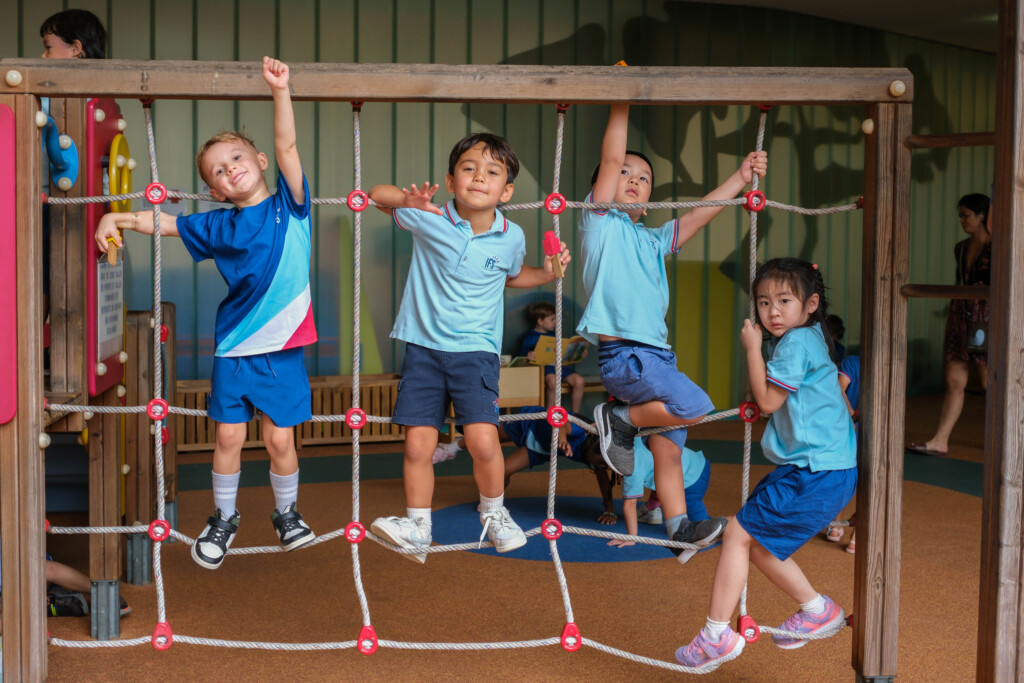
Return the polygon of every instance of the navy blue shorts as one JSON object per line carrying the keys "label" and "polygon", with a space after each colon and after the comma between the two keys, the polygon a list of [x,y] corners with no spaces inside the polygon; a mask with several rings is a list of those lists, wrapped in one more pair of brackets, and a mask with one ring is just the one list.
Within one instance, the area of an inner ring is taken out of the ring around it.
{"label": "navy blue shorts", "polygon": [[[546,420],[542,420],[504,422],[501,427],[508,438],[518,447],[526,447],[530,468],[550,461],[550,442],[552,431],[550,424]],[[586,431],[574,423],[570,423],[571,428],[568,440],[573,452],[569,459],[584,464],[588,464],[583,454],[583,444],[587,435]],[[531,406],[531,412],[544,412],[544,408]],[[559,454],[566,457],[560,449]]]}
{"label": "navy blue shorts", "polygon": [[834,520],[853,497],[857,482],[857,468],[812,472],[808,467],[785,465],[778,467],[759,482],[735,518],[749,534],[778,559],[784,561]]}
{"label": "navy blue shorts", "polygon": [[482,351],[464,352],[444,352],[409,343],[406,348],[398,392],[391,423],[409,426],[431,426],[439,430],[443,427],[450,406],[453,406],[457,425],[480,423],[499,424],[498,385],[500,367],[499,358],[496,354]]}
{"label": "navy blue shorts", "polygon": [[311,419],[311,406],[310,387],[304,361],[303,346],[280,351],[241,357],[215,357],[207,409],[209,417],[218,422],[232,424],[248,422],[253,418],[255,407],[266,415],[279,427],[290,427]]}
{"label": "navy blue shorts", "polygon": [[695,482],[684,489],[688,518],[692,521],[700,521],[711,518],[704,503],[704,498],[709,487],[710,479],[710,461],[706,461],[701,474]]}
{"label": "navy blue shorts", "polygon": [[[615,398],[631,404],[658,401],[662,402],[671,415],[687,420],[699,418],[711,412],[714,407],[708,395],[677,368],[675,355],[672,351],[630,341],[615,341],[600,343],[599,362],[602,382],[606,390]],[[685,445],[687,432],[684,427],[658,434],[674,442],[681,450]],[[649,437],[644,437],[644,444],[648,443]]]}

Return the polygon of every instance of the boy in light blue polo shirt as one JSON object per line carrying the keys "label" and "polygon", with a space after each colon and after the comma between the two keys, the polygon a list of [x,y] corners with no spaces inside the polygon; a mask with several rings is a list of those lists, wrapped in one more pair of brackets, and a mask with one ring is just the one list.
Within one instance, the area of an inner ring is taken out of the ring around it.
{"label": "boy in light blue polo shirt", "polygon": [[[640,427],[679,426],[674,430],[650,436],[647,445],[653,454],[655,475],[669,539],[704,546],[711,544],[724,528],[724,517],[695,522],[688,519],[680,457],[686,438],[686,426],[700,420],[714,408],[707,394],[678,369],[675,354],[671,351],[665,319],[670,299],[665,261],[721,211],[722,207],[696,208],[658,228],[648,228],[640,222],[646,209],[583,210],[579,226],[583,256],[582,277],[589,301],[577,329],[581,335],[598,346],[602,383],[617,402],[599,405],[594,414],[603,456],[612,469],[625,476],[633,471],[633,440]],[[615,103],[611,108],[602,146],[601,161],[592,179],[591,202],[631,204],[648,202],[653,184],[652,164],[640,153],[627,151],[628,105]],[[765,176],[768,155],[757,151],[747,156],[737,171],[703,199],[714,200],[733,198],[757,175]]]}
{"label": "boy in light blue polo shirt", "polygon": [[[402,549],[425,549],[431,544],[431,509],[434,480],[432,457],[450,404],[474,462],[474,476],[480,490],[480,521],[498,553],[524,546],[526,537],[504,507],[504,460],[498,436],[498,385],[504,287],[530,288],[553,281],[555,273],[547,260],[542,268],[524,265],[525,239],[522,229],[504,217],[496,206],[511,199],[519,162],[509,142],[491,133],[474,133],[460,140],[451,151],[445,189],[455,197],[441,208],[430,203],[438,186],[427,183],[407,189],[384,185],[372,188],[368,196],[392,217],[396,226],[413,234],[412,260],[401,304],[391,336],[407,343],[392,423],[407,426],[403,467],[408,515],[375,519],[370,529],[378,536]],[[406,558],[424,563],[427,553],[405,553]],[[567,250],[558,257],[568,265]]]}

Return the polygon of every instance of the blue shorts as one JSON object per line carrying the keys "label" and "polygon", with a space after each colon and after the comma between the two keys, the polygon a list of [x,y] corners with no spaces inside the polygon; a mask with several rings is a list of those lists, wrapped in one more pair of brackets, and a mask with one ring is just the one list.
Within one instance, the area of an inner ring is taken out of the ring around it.
{"label": "blue shorts", "polygon": [[[700,521],[711,518],[704,503],[704,498],[709,487],[710,477],[710,461],[705,460],[705,464],[700,475],[696,481],[690,485],[685,487],[684,492],[688,519],[695,521]],[[650,473],[651,477],[649,481],[645,482],[647,488],[654,490],[653,483],[653,469]],[[637,499],[642,498],[642,490],[639,495],[624,496],[624,499]]]}
{"label": "blue shorts", "polygon": [[804,544],[832,522],[853,497],[857,482],[857,468],[812,472],[809,468],[792,465],[784,465],[778,467],[759,482],[735,518],[749,534],[778,559],[784,561]]}
{"label": "blue shorts", "polygon": [[[561,378],[563,383],[567,381],[568,377],[576,372],[573,368],[573,365],[563,365]],[[548,365],[544,367],[545,375],[554,375],[556,371],[556,365]]]}
{"label": "blue shorts", "polygon": [[[552,429],[549,423],[544,419],[538,420],[505,422],[500,426],[507,436],[517,447],[526,447],[530,467],[550,461],[550,444]],[[587,465],[583,452],[583,445],[587,436],[587,432],[576,424],[570,423],[571,428],[568,440],[573,452],[569,459]],[[523,407],[519,412],[544,412],[545,408],[538,406]],[[559,449],[559,454],[565,457],[563,452]]]}
{"label": "blue shorts", "polygon": [[311,419],[311,404],[310,387],[304,361],[304,347],[248,356],[214,358],[211,386],[207,409],[209,417],[217,422],[232,424],[248,422],[252,419],[256,408],[266,415],[279,427],[291,427]]}
{"label": "blue shorts", "polygon": [[[599,360],[602,384],[613,397],[631,404],[658,401],[662,402],[671,415],[684,419],[697,419],[711,412],[714,407],[708,395],[677,368],[675,355],[672,351],[630,341],[615,341],[600,343]],[[685,444],[687,432],[683,427],[658,434],[674,442],[681,450]],[[650,438],[645,437],[645,446]]]}
{"label": "blue shorts", "polygon": [[498,387],[500,364],[497,354],[482,351],[466,352],[444,352],[409,343],[406,348],[398,392],[391,423],[409,426],[431,426],[439,430],[443,427],[450,406],[453,406],[457,425],[480,423],[499,424]]}

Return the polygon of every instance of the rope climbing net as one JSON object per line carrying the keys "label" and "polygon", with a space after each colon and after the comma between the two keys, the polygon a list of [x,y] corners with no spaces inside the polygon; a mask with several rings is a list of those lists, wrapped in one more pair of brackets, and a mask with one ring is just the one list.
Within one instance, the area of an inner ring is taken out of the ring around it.
{"label": "rope climbing net", "polygon": [[[197,541],[171,528],[166,516],[164,455],[165,425],[169,415],[205,416],[207,411],[170,406],[163,396],[162,346],[167,334],[154,334],[154,397],[145,405],[116,407],[50,404],[49,411],[136,414],[145,413],[153,422],[156,483],[157,517],[148,526],[72,527],[47,527],[52,534],[147,534],[152,541],[152,565],[157,598],[157,622],[150,636],[102,641],[51,638],[53,645],[74,648],[124,647],[147,644],[164,651],[174,642],[238,648],[290,651],[353,649],[368,655],[380,648],[433,650],[484,650],[560,646],[570,652],[586,646],[632,661],[678,672],[704,673],[703,667],[692,668],[631,653],[584,637],[576,625],[568,586],[558,550],[558,539],[565,533],[684,549],[696,548],[690,544],[563,525],[556,516],[556,498],[558,430],[552,428],[546,518],[539,527],[525,531],[527,538],[540,534],[547,541],[566,613],[561,635],[531,640],[468,643],[412,642],[378,639],[373,626],[360,567],[360,544],[366,537],[397,553],[438,553],[494,546],[492,542],[451,544],[409,549],[399,548],[367,531],[360,519],[360,429],[369,423],[390,423],[390,416],[368,415],[360,406],[361,212],[373,204],[361,187],[360,103],[353,103],[354,190],[345,197],[311,199],[314,204],[348,206],[354,217],[353,361],[352,404],[344,414],[314,415],[313,422],[344,422],[352,431],[352,519],[345,526],[316,538],[309,547],[343,537],[351,546],[354,581],[363,623],[357,638],[341,642],[287,643],[238,641],[174,634],[168,621],[162,567],[162,542],[173,538],[190,545]],[[545,209],[551,214],[555,238],[560,241],[560,214],[567,208],[589,209],[608,208],[690,209],[695,207],[742,206],[750,213],[750,280],[755,276],[758,214],[766,207],[808,215],[827,215],[859,209],[863,202],[821,209],[806,209],[768,200],[758,186],[758,176],[754,174],[751,190],[741,197],[727,200],[625,204],[568,201],[559,189],[567,105],[558,105],[553,191],[542,201],[503,206],[503,211]],[[154,206],[154,236],[153,326],[163,332],[162,320],[160,211],[165,199],[214,200],[206,195],[169,191],[160,183],[156,158],[151,100],[143,104],[152,182],[141,192],[103,196],[47,199],[50,204],[100,203],[144,198]],[[699,424],[736,416],[744,421],[742,484],[741,501],[746,501],[749,491],[752,423],[760,416],[756,403],[744,402],[739,407],[706,416]],[[798,639],[822,639],[836,634],[843,625],[824,633],[805,634],[758,626],[747,611],[745,586],[741,599],[738,632],[750,643],[764,633]],[[556,429],[570,421],[592,433],[595,427],[571,415],[562,406],[562,384],[555,382],[555,404],[545,412],[501,416],[502,421],[546,419]],[[563,283],[560,277],[556,282],[556,376],[561,376],[562,352]],[[283,552],[280,546],[232,547],[227,554],[238,555]],[[761,106],[756,147],[762,151],[769,108]],[[675,427],[642,430],[641,436],[666,431]],[[755,320],[754,302],[751,298],[749,315]]]}

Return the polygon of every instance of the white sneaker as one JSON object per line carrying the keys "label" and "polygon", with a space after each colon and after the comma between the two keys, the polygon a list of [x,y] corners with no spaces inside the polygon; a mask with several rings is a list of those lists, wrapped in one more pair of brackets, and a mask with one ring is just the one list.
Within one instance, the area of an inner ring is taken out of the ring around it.
{"label": "white sneaker", "polygon": [[648,509],[645,504],[641,504],[638,510],[637,519],[638,522],[650,525],[664,525],[663,511],[661,507],[652,509]]}
{"label": "white sneaker", "polygon": [[435,450],[432,457],[432,463],[435,464],[453,459],[456,455],[459,449],[455,441],[450,443],[438,445]]}
{"label": "white sneaker", "polygon": [[481,545],[485,535],[490,538],[497,552],[508,552],[521,547],[526,544],[527,540],[523,531],[512,519],[507,509],[503,506],[500,508],[481,512],[480,520],[483,525],[483,531],[480,538]]}
{"label": "white sneaker", "polygon": [[[417,549],[429,547],[431,543],[431,531],[427,523],[422,519],[412,519],[405,517],[390,516],[385,518],[378,518],[371,524],[371,531],[380,538],[404,549]],[[404,558],[422,563],[426,561],[426,553],[399,553]]]}

